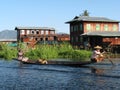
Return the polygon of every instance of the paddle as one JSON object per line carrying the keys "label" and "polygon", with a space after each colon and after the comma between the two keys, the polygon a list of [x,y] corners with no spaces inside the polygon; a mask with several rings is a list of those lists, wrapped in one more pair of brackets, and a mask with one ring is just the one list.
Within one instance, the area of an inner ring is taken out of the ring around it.
{"label": "paddle", "polygon": [[[106,56],[109,61],[110,61],[113,66],[114,64],[109,55]],[[107,52],[107,54],[108,54],[108,53]]]}
{"label": "paddle", "polygon": [[112,60],[111,60],[109,56],[108,57],[109,62],[110,61],[113,66],[114,64]]}
{"label": "paddle", "polygon": [[104,51],[103,50],[102,54],[106,53],[107,55],[106,56],[111,63],[113,66],[114,64],[112,60],[111,61],[109,54],[108,56],[108,52]]}

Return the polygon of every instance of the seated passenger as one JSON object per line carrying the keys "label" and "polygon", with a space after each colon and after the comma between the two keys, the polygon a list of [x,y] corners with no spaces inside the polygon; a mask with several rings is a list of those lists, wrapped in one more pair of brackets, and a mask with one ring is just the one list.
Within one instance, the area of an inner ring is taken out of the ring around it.
{"label": "seated passenger", "polygon": [[23,57],[22,61],[27,62],[28,61],[28,57]]}
{"label": "seated passenger", "polygon": [[38,62],[42,64],[48,64],[47,60],[43,59],[39,59]]}

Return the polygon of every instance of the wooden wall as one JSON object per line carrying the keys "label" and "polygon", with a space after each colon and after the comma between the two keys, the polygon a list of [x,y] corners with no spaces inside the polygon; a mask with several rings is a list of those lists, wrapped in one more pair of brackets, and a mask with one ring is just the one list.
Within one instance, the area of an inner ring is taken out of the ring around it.
{"label": "wooden wall", "polygon": [[[108,31],[115,31],[113,29],[113,25],[116,25],[117,26],[117,30],[116,31],[120,30],[119,29],[119,23],[114,23],[110,22],[112,23],[108,22],[110,23],[102,22],[85,22],[83,23],[84,27],[84,33],[94,31],[105,31],[104,25],[108,25],[108,30],[105,30]],[[99,24],[100,26],[100,30],[96,30],[96,24]],[[91,29],[89,30],[87,30],[87,24],[90,24],[91,25]]]}

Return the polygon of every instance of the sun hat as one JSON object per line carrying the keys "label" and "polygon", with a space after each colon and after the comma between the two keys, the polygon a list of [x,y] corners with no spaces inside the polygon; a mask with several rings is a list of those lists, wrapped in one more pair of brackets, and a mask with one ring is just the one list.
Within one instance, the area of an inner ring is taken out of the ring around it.
{"label": "sun hat", "polygon": [[94,49],[102,49],[102,47],[97,45],[97,46],[94,47]]}

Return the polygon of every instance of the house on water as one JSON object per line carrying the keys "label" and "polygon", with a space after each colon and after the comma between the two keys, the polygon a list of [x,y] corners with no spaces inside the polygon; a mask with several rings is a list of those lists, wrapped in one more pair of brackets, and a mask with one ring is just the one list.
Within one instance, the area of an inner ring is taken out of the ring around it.
{"label": "house on water", "polygon": [[26,43],[29,47],[33,47],[37,44],[39,43],[40,44],[55,44],[62,41],[69,41],[70,40],[69,37],[70,39],[69,35],[63,34],[57,34],[55,33],[55,29],[54,28],[46,27],[15,27],[15,30],[17,30],[17,41],[20,42],[18,41]]}
{"label": "house on water", "polygon": [[[119,45],[120,47],[120,36],[119,25],[119,21],[110,19],[105,17],[98,17],[82,16],[77,16],[75,17],[71,20],[65,23],[70,24],[70,43],[74,46],[78,46],[78,47],[82,46],[84,48],[89,44],[91,47],[92,48],[97,45],[99,45],[103,47],[104,48],[111,46],[111,47],[115,47],[117,46],[120,50]],[[119,49],[118,51],[120,51]]]}
{"label": "house on water", "polygon": [[27,44],[28,46],[33,47],[35,47],[33,46],[37,43],[42,43],[40,44],[47,43],[54,43],[52,42],[56,41],[55,29],[54,28],[44,27],[15,27],[15,30],[17,30],[17,38],[18,42],[21,41],[19,42],[23,42]]}

